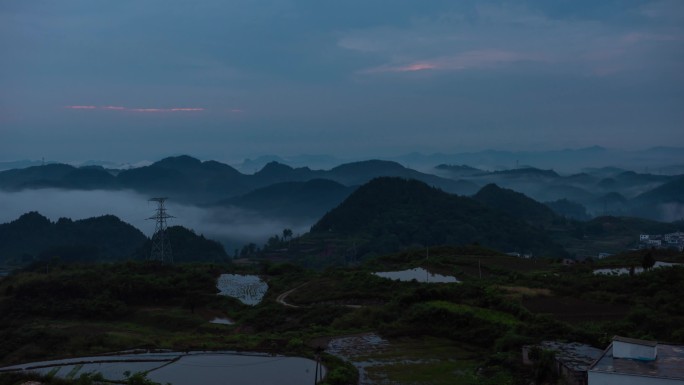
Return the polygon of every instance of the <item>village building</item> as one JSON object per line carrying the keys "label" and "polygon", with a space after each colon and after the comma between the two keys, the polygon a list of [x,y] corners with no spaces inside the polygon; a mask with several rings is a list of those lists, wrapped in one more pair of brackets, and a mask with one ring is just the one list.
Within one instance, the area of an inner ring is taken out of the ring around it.
{"label": "village building", "polygon": [[640,234],[639,239],[639,249],[656,248],[662,248],[675,249],[679,251],[684,251],[684,232],[678,231],[677,232],[665,234]]}
{"label": "village building", "polygon": [[612,342],[599,358],[588,368],[588,385],[684,385],[684,345],[675,345],[615,336]]}
{"label": "village building", "polygon": [[563,379],[563,383],[569,385],[587,385],[587,370],[596,359],[600,357],[603,351],[585,344],[575,343],[567,343],[552,341],[544,341],[538,345],[529,345],[523,346],[522,353],[523,364],[528,365],[532,365],[533,361],[530,357],[530,353],[533,349],[538,348],[554,352],[555,368],[556,373]]}

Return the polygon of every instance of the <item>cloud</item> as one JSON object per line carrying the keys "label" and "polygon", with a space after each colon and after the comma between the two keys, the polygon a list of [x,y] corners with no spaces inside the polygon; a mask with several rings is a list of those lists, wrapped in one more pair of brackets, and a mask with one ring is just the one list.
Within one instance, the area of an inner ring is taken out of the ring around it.
{"label": "cloud", "polygon": [[524,61],[545,61],[544,55],[495,50],[483,50],[466,52],[449,57],[445,57],[419,61],[413,63],[398,65],[384,65],[359,72],[367,74],[393,72],[411,72],[431,70],[454,71],[459,71],[469,69],[475,69],[492,68],[501,65]]}
{"label": "cloud", "polygon": [[95,109],[99,108],[97,106],[85,105],[72,105],[70,106],[65,106],[65,108],[70,109],[77,109],[75,110],[85,109],[89,110],[91,109]]}
{"label": "cloud", "polygon": [[[48,189],[8,192],[0,191],[0,223],[7,223],[30,211],[37,211],[54,221],[64,216],[76,220],[109,214],[114,215],[142,231],[145,235],[150,236],[156,227],[154,221],[146,219],[154,214],[155,207],[154,202],[148,202],[149,197],[130,191],[111,191],[97,190],[91,191]],[[252,212],[235,208],[225,207],[208,209],[184,204],[169,199],[167,206],[169,213],[175,217],[168,222],[169,226],[180,225],[235,248],[252,241],[260,246],[271,236],[281,233],[284,228],[291,228],[295,234],[306,233],[313,223],[302,223],[264,217]],[[232,250],[225,250],[232,254]]]}
{"label": "cloud", "polygon": [[[111,2],[96,6],[89,0],[45,2],[46,10],[18,0],[0,8],[0,71],[11,76],[0,76],[1,156],[7,159],[48,156],[64,160],[99,158],[130,160],[174,153],[229,154],[236,159],[277,151],[279,155],[326,151],[342,157],[391,155],[401,151],[453,151],[455,145],[466,150],[528,145],[543,133],[554,146],[595,144],[597,133],[619,145],[638,147],[682,140],[681,91],[684,80],[684,51],[678,36],[684,36],[684,0],[593,1],[411,1],[355,0],[324,2],[315,0],[289,1],[209,0],[196,3],[160,0]],[[185,119],[200,120],[189,137]],[[130,132],[136,132],[136,146],[122,139]],[[60,108],[78,102],[95,108]],[[393,129],[393,144],[385,138],[388,126]],[[162,142],[155,133],[162,128],[167,136]],[[361,147],[358,137],[367,138]]]}
{"label": "cloud", "polygon": [[109,106],[111,105],[103,106],[81,105],[75,105],[71,106],[64,106],[68,109],[83,110],[98,110],[121,111],[127,111],[148,113],[173,112],[199,112],[206,111],[206,108],[200,107],[182,107],[160,108],[128,108],[120,106]]}
{"label": "cloud", "polygon": [[634,44],[646,42],[663,42],[684,41],[684,36],[680,36],[668,34],[660,34],[640,32],[631,32],[621,38],[622,42],[628,44]]}
{"label": "cloud", "polygon": [[[381,63],[357,70],[357,74],[432,72],[443,74],[472,69],[498,70],[521,62],[543,62],[545,72],[554,72],[558,76],[612,75],[627,72],[643,71],[652,72],[667,61],[671,74],[676,64],[681,65],[681,57],[671,54],[679,51],[684,40],[684,29],[680,26],[654,24],[642,19],[637,23],[621,22],[621,17],[636,17],[634,10],[627,7],[600,19],[594,19],[591,7],[583,11],[580,5],[566,15],[550,6],[529,4],[524,6],[491,2],[475,6],[469,10],[446,10],[439,15],[414,19],[405,26],[379,26],[343,31],[337,41],[339,48]],[[677,15],[683,7],[674,7],[671,2],[663,2],[657,9],[673,9]]]}

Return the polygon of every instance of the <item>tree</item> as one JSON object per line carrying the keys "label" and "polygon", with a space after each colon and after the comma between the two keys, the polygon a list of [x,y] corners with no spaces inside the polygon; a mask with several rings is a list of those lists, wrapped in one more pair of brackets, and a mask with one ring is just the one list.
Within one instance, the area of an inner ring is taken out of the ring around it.
{"label": "tree", "polygon": [[284,241],[291,238],[293,236],[293,232],[291,229],[287,228],[285,228],[284,230],[283,228],[282,237],[283,241]]}
{"label": "tree", "polygon": [[655,260],[652,255],[650,251],[644,255],[644,256],[642,260],[642,266],[644,270],[648,270],[652,268],[655,264]]}

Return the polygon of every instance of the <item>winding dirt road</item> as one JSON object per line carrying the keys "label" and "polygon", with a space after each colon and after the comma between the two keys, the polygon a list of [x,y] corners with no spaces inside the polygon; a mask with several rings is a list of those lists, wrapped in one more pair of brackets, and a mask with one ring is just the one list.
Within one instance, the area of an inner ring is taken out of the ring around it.
{"label": "winding dirt road", "polygon": [[290,303],[286,302],[286,298],[292,293],[298,289],[304,286],[305,285],[301,285],[297,287],[289,290],[281,294],[277,297],[276,301],[284,306],[294,308],[298,308],[301,306],[294,305]]}

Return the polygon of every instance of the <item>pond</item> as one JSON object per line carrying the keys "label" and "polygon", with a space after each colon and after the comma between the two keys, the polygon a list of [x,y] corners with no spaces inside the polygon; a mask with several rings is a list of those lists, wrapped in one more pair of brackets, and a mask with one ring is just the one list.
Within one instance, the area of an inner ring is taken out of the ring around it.
{"label": "pond", "polygon": [[229,296],[235,298],[248,305],[255,305],[261,302],[268,289],[268,285],[259,277],[255,275],[221,274],[217,281],[217,288],[220,290],[219,295]]}
{"label": "pond", "polygon": [[[617,267],[613,268],[607,268],[597,269],[592,273],[599,275],[625,275],[629,274],[630,267]],[[658,268],[675,266],[682,265],[681,263],[673,263],[657,261],[654,266],[654,268]],[[637,267],[635,266],[634,270],[635,274],[642,273],[644,269],[641,267]]]}
{"label": "pond", "polygon": [[456,283],[460,282],[458,279],[452,276],[447,276],[438,274],[434,274],[423,268],[416,268],[402,271],[384,272],[376,272],[375,275],[393,280],[408,281],[415,280],[419,282],[436,283]]}
{"label": "pond", "polygon": [[217,317],[208,322],[214,324],[216,324],[231,325],[235,322],[227,318],[221,318]]}
{"label": "pond", "polygon": [[74,358],[65,360],[45,361],[0,368],[0,371],[17,370],[28,370],[46,374],[51,374],[61,378],[74,379],[85,373],[101,373],[105,379],[112,381],[125,381],[125,372],[147,372],[148,378],[156,382],[177,385],[214,385],[233,384],[252,385],[271,384],[296,385],[315,382],[316,361],[298,357],[274,356],[256,353],[218,352],[165,352],[163,353],[126,353],[117,355]]}

